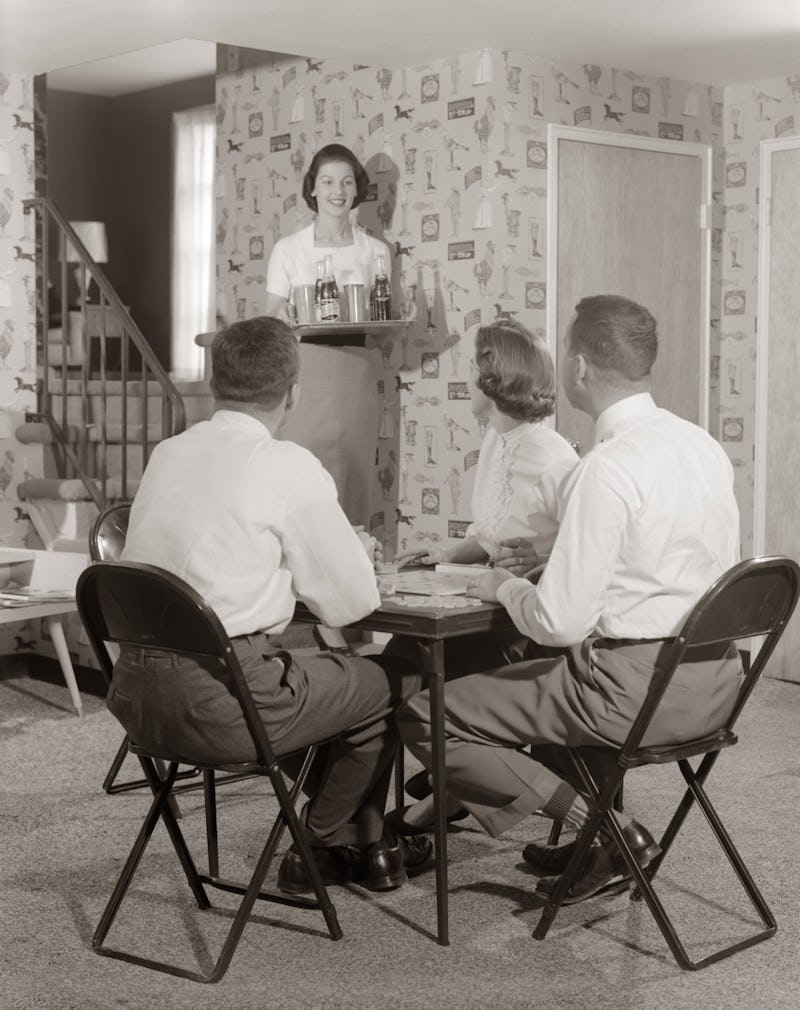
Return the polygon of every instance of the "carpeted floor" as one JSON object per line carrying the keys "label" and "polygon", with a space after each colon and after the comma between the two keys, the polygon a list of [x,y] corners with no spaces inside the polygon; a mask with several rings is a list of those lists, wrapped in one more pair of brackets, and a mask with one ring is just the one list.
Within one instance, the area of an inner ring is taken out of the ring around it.
{"label": "carpeted floor", "polygon": [[[598,898],[563,910],[543,944],[530,937],[539,913],[534,895],[535,879],[520,861],[522,843],[547,833],[548,823],[533,817],[507,836],[493,841],[470,818],[450,831],[451,947],[435,944],[435,876],[428,872],[396,891],[378,895],[356,887],[331,889],[345,937],[336,944],[328,938],[321,914],[259,903],[226,976],[217,985],[204,986],[98,956],[91,949],[92,935],[148,802],[141,791],[107,797],[99,787],[122,732],[96,695],[84,694],[85,717],[76,718],[60,681],[13,674],[0,677],[0,766],[3,770],[0,881],[0,1010],[91,1008],[341,1008],[345,1010],[380,1008],[617,1008],[793,1008],[798,1006],[800,910],[796,849],[800,763],[800,685],[764,680],[740,723],[741,744],[722,757],[710,782],[712,795],[779,921],[776,937],[695,974],[678,969],[646,908],[622,895]],[[229,923],[235,897],[211,891],[213,909],[198,912],[162,827],[158,829],[111,940],[146,954],[173,957],[188,967],[209,966]],[[712,943],[742,937],[755,919],[699,815],[660,872],[662,895],[696,956]],[[247,781],[221,790],[222,871],[232,876],[254,859],[275,809],[267,787]],[[646,769],[628,777],[627,808],[657,834],[681,789],[677,771]],[[204,849],[201,796],[189,794],[181,798],[182,826],[199,861]]]}

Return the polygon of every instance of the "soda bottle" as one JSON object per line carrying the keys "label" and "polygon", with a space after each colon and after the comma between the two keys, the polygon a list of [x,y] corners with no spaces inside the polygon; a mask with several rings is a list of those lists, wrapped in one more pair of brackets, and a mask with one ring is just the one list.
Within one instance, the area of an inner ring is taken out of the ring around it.
{"label": "soda bottle", "polygon": [[386,272],[384,256],[380,255],[377,258],[377,267],[372,289],[371,298],[372,319],[376,321],[387,321],[391,319],[391,291],[388,276]]}
{"label": "soda bottle", "polygon": [[323,259],[316,262],[317,276],[315,283],[315,294],[314,298],[315,310],[315,319],[318,324],[321,320],[321,310],[322,288],[324,276],[325,263]]}
{"label": "soda bottle", "polygon": [[331,255],[325,255],[324,268],[320,296],[320,322],[338,322],[340,318],[340,309],[338,287],[333,272]]}

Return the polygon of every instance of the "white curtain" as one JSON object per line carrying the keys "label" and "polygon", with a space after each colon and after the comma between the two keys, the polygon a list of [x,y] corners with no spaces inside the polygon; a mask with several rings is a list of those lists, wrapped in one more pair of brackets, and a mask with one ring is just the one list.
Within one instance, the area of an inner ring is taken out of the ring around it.
{"label": "white curtain", "polygon": [[200,379],[203,375],[204,350],[194,343],[195,334],[212,331],[215,322],[214,299],[215,283],[214,214],[215,112],[212,105],[173,113],[174,180],[172,246],[172,303],[171,370],[174,377],[186,380]]}

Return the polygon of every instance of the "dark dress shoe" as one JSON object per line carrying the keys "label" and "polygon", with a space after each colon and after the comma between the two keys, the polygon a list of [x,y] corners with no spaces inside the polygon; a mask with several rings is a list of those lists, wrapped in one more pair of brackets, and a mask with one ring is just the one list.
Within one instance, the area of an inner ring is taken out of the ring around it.
{"label": "dark dress shoe", "polygon": [[[603,832],[599,834],[589,849],[585,864],[563,899],[565,905],[573,904],[591,897],[611,884],[621,882],[628,874],[628,867],[613,838]],[[631,821],[621,830],[639,866],[643,869],[661,852],[660,848],[648,831],[635,821]],[[559,877],[542,877],[536,887],[537,893],[548,898],[554,893]]]}
{"label": "dark dress shoe", "polygon": [[[314,846],[311,850],[325,885],[339,884],[351,882],[363,871],[365,855],[359,848],[344,845],[326,848]],[[305,894],[313,891],[313,886],[305,865],[299,852],[293,843],[284,855],[278,871],[277,888],[283,892],[293,894]]]}
{"label": "dark dress shoe", "polygon": [[[384,824],[393,831],[402,836],[415,836],[434,832],[434,826],[433,822],[422,825],[415,825],[405,819],[405,815],[411,806],[404,806],[387,813],[384,818]],[[458,811],[447,817],[447,822],[450,823],[462,820],[469,816],[469,812],[461,807]]]}
{"label": "dark dress shoe", "polygon": [[373,891],[380,891],[393,889],[402,885],[410,873],[419,872],[429,860],[432,852],[432,844],[430,839],[419,837],[404,838],[388,830],[379,842],[373,844],[366,852],[366,862],[363,874],[356,882]]}
{"label": "dark dress shoe", "polygon": [[530,843],[523,848],[522,856],[525,862],[542,875],[560,874],[565,870],[577,843],[573,840],[559,845],[543,843]]}
{"label": "dark dress shoe", "polygon": [[429,774],[426,769],[410,777],[406,782],[404,788],[406,793],[413,798],[417,800],[421,800],[432,794],[432,787],[429,781]]}

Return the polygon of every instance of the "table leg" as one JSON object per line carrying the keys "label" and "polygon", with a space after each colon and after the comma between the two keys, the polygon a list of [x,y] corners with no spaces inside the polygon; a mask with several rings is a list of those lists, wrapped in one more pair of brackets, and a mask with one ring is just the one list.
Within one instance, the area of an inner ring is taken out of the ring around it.
{"label": "table leg", "polygon": [[444,642],[440,640],[419,642],[431,704],[432,764],[432,781],[435,828],[434,832],[437,912],[437,938],[440,945],[449,945],[448,882],[447,849],[447,802],[445,772],[444,723]]}
{"label": "table leg", "polygon": [[54,645],[73,704],[78,714],[82,716],[82,704],[62,625],[60,619],[54,615],[43,618],[45,622]]}

